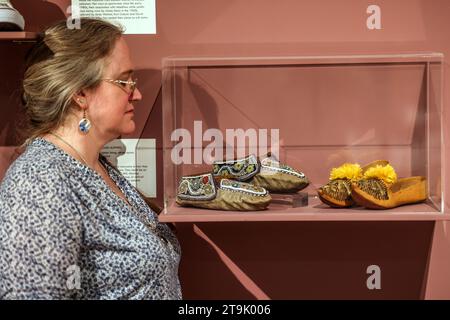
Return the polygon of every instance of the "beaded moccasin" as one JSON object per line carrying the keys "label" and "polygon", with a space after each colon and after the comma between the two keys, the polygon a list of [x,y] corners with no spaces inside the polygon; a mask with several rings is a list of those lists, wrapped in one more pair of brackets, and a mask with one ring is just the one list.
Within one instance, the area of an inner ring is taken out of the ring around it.
{"label": "beaded moccasin", "polygon": [[238,211],[247,211],[264,210],[269,204],[271,200],[271,196],[267,190],[261,187],[246,183],[227,179],[220,179],[216,181],[211,173],[182,177],[178,189],[176,201],[178,205],[210,209]]}
{"label": "beaded moccasin", "polygon": [[217,179],[226,178],[249,183],[264,188],[270,192],[283,193],[287,193],[296,192],[308,186],[309,182],[305,174],[281,163],[269,153],[266,157],[259,159],[253,154],[245,158],[227,161],[215,161],[213,165],[213,174]]}

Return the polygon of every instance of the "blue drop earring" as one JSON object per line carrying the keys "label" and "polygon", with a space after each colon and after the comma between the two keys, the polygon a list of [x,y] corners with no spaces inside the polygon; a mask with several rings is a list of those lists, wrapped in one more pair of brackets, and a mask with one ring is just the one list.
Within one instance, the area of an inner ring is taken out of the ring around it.
{"label": "blue drop earring", "polygon": [[[79,129],[82,133],[87,134],[89,131],[91,127],[91,123],[90,122],[87,118],[86,114],[86,110],[84,108],[83,114],[83,118],[80,120],[79,125]],[[80,103],[84,104],[84,100],[78,99],[77,101]]]}

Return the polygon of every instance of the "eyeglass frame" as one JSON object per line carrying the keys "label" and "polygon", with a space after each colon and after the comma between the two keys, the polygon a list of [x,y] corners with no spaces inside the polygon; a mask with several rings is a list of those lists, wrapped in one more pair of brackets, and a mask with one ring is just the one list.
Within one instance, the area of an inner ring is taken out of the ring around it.
{"label": "eyeglass frame", "polygon": [[[126,93],[128,94],[129,98],[129,100],[131,100],[133,96],[137,86],[137,78],[132,79],[134,80],[127,80],[129,81],[114,79],[102,79],[102,81],[105,81],[113,84],[120,88]],[[131,85],[131,89],[129,93],[125,86],[124,88],[122,85],[123,84]]]}

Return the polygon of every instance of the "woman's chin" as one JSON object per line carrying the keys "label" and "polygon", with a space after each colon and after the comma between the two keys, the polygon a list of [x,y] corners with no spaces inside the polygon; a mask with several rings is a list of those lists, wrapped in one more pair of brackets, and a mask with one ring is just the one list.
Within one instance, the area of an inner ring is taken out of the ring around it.
{"label": "woman's chin", "polygon": [[136,127],[135,122],[132,120],[130,120],[127,124],[122,127],[121,134],[124,135],[131,134],[135,131]]}

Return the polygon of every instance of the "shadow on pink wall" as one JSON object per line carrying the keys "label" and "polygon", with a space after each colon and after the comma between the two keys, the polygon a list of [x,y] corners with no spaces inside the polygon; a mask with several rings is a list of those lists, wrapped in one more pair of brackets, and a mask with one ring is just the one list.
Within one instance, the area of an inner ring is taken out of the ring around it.
{"label": "shadow on pink wall", "polygon": [[[247,222],[245,223],[215,223],[177,224],[178,234],[182,244],[183,252],[180,275],[185,299],[400,299],[422,299],[425,293],[427,264],[434,222],[306,222],[302,223],[286,222],[269,222],[257,223]],[[378,265],[381,270],[381,290],[368,290],[366,283],[369,276],[366,272],[369,265]]]}

